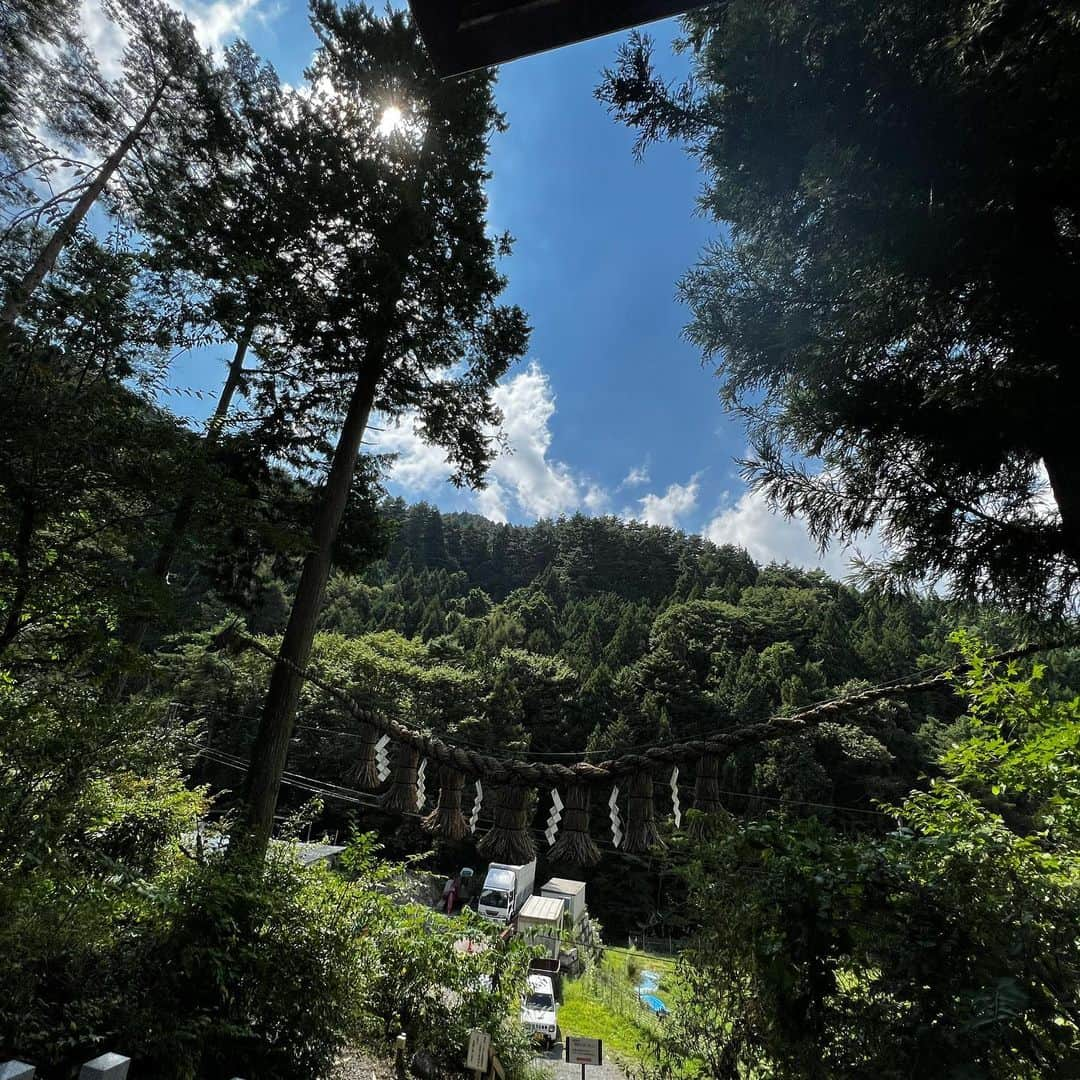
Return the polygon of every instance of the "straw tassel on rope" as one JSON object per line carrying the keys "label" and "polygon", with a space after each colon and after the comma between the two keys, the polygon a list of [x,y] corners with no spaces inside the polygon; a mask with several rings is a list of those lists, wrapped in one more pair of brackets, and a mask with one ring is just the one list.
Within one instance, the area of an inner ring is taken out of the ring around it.
{"label": "straw tassel on rope", "polygon": [[[699,761],[694,792],[694,808],[701,815],[713,816],[721,812],[722,806],[720,801],[719,780],[721,765],[721,757],[716,754],[704,754]],[[693,815],[687,830],[691,836],[700,839],[708,834],[710,827],[709,818]]]}
{"label": "straw tassel on rope", "polygon": [[599,849],[591,837],[589,817],[590,807],[590,788],[584,784],[573,784],[567,789],[561,827],[549,854],[550,860],[585,867],[592,866],[599,862],[601,857]]}
{"label": "straw tassel on rope", "polygon": [[361,724],[358,733],[359,755],[349,774],[349,779],[358,787],[362,789],[373,790],[379,787],[381,783],[376,764],[376,745],[379,733],[373,724]]}
{"label": "straw tassel on rope", "polygon": [[462,839],[469,832],[469,826],[462,811],[462,798],[465,779],[463,773],[444,765],[440,770],[440,784],[437,805],[433,811],[423,818],[422,824],[425,829],[454,841]]}
{"label": "straw tassel on rope", "polygon": [[624,834],[623,849],[628,852],[646,852],[655,847],[664,847],[656,826],[654,799],[654,783],[651,771],[642,768],[630,777],[626,826]]}
{"label": "straw tassel on rope", "polygon": [[529,831],[530,789],[515,785],[505,785],[499,791],[494,812],[495,823],[477,845],[478,852],[489,859],[514,864],[529,863],[536,855],[535,845]]}
{"label": "straw tassel on rope", "polygon": [[417,812],[417,774],[419,762],[419,752],[411,746],[398,745],[394,769],[390,787],[382,797],[382,807],[387,810],[403,813]]}

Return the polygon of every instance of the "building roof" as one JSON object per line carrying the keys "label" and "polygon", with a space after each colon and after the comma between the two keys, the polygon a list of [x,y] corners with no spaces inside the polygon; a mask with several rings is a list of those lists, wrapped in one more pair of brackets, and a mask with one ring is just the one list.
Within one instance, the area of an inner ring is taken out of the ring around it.
{"label": "building roof", "polygon": [[548,923],[560,922],[563,914],[563,902],[557,898],[540,896],[533,894],[524,904],[519,914],[519,924],[522,919]]}
{"label": "building roof", "polygon": [[439,75],[446,77],[511,60],[677,14],[701,4],[701,0],[410,0],[411,10]]}
{"label": "building roof", "polygon": [[541,891],[548,890],[555,891],[568,896],[572,896],[584,891],[586,887],[585,882],[562,878],[553,878],[544,884]]}
{"label": "building roof", "polygon": [[345,850],[344,846],[327,844],[298,842],[294,846],[294,851],[297,858],[303,865],[308,866],[320,861],[331,861]]}

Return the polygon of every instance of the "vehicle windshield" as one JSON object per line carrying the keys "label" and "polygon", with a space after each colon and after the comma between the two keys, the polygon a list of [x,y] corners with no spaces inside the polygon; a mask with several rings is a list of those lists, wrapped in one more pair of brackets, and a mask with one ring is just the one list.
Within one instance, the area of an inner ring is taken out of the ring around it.
{"label": "vehicle windshield", "polygon": [[497,890],[488,889],[483,891],[479,899],[480,905],[505,909],[508,907],[508,893]]}
{"label": "vehicle windshield", "polygon": [[541,1011],[548,1011],[553,1010],[554,1006],[552,995],[541,992],[530,992],[527,997],[525,1004],[527,1009]]}
{"label": "vehicle windshield", "polygon": [[485,887],[507,891],[512,889],[514,884],[514,878],[512,873],[507,870],[494,868],[489,870],[485,880]]}

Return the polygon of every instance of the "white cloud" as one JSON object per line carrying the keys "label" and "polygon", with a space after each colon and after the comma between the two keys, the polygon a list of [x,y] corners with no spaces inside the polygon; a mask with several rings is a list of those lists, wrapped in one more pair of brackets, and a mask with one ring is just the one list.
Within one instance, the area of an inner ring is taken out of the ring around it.
{"label": "white cloud", "polygon": [[[706,538],[718,544],[730,544],[745,548],[757,563],[786,562],[809,568],[820,567],[833,576],[842,578],[850,573],[853,550],[833,545],[822,555],[800,519],[786,517],[773,511],[762,494],[754,491],[746,491],[734,504],[721,511],[702,530]],[[869,538],[858,547],[861,554],[871,557],[879,555],[882,549],[876,538]]]}
{"label": "white cloud", "polygon": [[487,486],[475,494],[476,511],[490,520],[500,523],[505,523],[509,520],[506,504],[506,493],[497,480],[489,480]]}
{"label": "white cloud", "polygon": [[634,516],[649,524],[661,526],[680,527],[680,520],[696,508],[700,486],[700,472],[692,476],[686,484],[671,483],[662,496],[651,492],[638,500],[642,510]]}
{"label": "white cloud", "polygon": [[[280,13],[280,6],[268,7],[263,0],[180,0],[176,5],[191,22],[198,40],[204,47],[219,51],[243,32],[245,25],[253,19],[265,23]],[[80,10],[80,27],[88,45],[100,64],[102,74],[111,79],[120,76],[124,49],[127,42],[126,31],[106,15],[99,0],[84,0]]]}
{"label": "white cloud", "polygon": [[[557,404],[551,380],[535,361],[497,387],[493,396],[504,417],[501,429],[507,448],[493,460],[484,490],[466,495],[471,509],[496,522],[551,517],[580,511],[596,515],[612,513],[612,491],[594,482],[552,454],[553,438],[551,423]],[[744,547],[758,563],[786,562],[805,567],[820,567],[838,578],[850,573],[851,550],[832,548],[821,556],[802,523],[773,513],[762,495],[747,491],[699,527],[703,472],[694,473],[685,483],[673,483],[661,492],[649,492],[618,512],[622,518],[639,520],[653,525],[696,530],[713,542]],[[448,493],[446,483],[451,471],[441,450],[425,444],[415,430],[413,417],[369,430],[367,447],[378,453],[397,455],[388,479],[408,497],[439,500]],[[648,462],[631,469],[617,490],[631,481],[642,483],[648,475]],[[873,558],[882,552],[876,536],[859,545],[862,553]]]}
{"label": "white cloud", "polygon": [[589,512],[595,515],[602,515],[611,511],[611,498],[608,492],[598,485],[594,484],[589,486],[584,498],[584,505]]}
{"label": "white cloud", "polygon": [[491,467],[491,475],[505,485],[521,508],[532,517],[549,517],[574,510],[584,504],[582,484],[567,465],[548,457],[552,439],[550,421],[555,412],[555,396],[548,377],[537,362],[532,362],[524,371],[497,387],[493,395],[495,403],[503,414],[502,430],[507,440],[509,453],[500,454]]}
{"label": "white cloud", "polygon": [[121,64],[123,53],[127,43],[127,32],[107,16],[97,0],[87,0],[82,5],[79,12],[79,28],[91,53],[95,56],[100,66],[101,74],[110,79],[115,79],[122,73]]}
{"label": "white cloud", "polygon": [[202,46],[218,51],[240,34],[249,16],[267,17],[268,13],[255,11],[263,0],[180,0],[179,7],[191,21]]}
{"label": "white cloud", "polygon": [[[477,511],[495,520],[508,521],[512,507],[527,518],[553,517],[583,509],[596,515],[608,511],[611,502],[608,492],[550,455],[552,439],[550,423],[557,407],[550,380],[539,364],[535,362],[494,389],[493,399],[504,417],[500,429],[506,445],[489,468],[487,487],[474,496]],[[434,494],[442,487],[451,471],[441,450],[425,444],[415,430],[413,418],[404,418],[400,424],[371,432],[370,441],[375,452],[398,455],[389,475],[392,482],[412,494]]]}
{"label": "white cloud", "polygon": [[412,418],[404,418],[401,423],[369,428],[368,440],[377,453],[398,455],[392,469],[393,479],[405,489],[418,493],[432,492],[446,481],[451,471],[442,450],[423,441],[415,431]]}
{"label": "white cloud", "polygon": [[640,486],[649,482],[650,478],[650,471],[648,459],[642,465],[632,467],[619,485],[620,490],[632,487]]}

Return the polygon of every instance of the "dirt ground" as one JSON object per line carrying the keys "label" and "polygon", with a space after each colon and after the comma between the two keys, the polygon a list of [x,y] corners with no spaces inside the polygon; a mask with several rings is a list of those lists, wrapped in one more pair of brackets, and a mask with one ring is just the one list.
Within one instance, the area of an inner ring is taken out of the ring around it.
{"label": "dirt ground", "polygon": [[379,1059],[362,1050],[347,1050],[339,1060],[338,1067],[334,1074],[334,1080],[395,1080],[394,1064],[392,1059]]}

